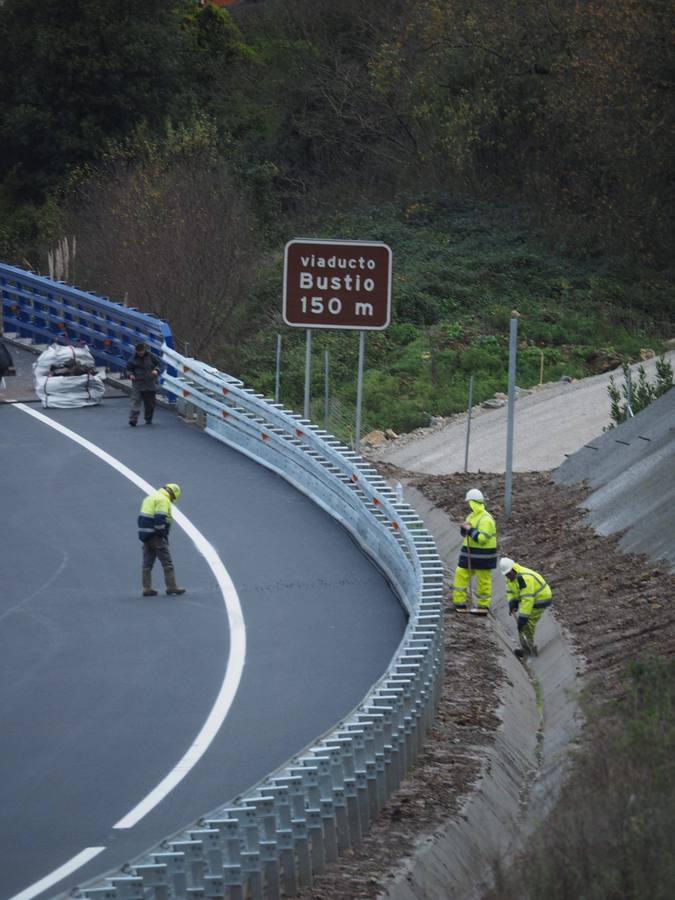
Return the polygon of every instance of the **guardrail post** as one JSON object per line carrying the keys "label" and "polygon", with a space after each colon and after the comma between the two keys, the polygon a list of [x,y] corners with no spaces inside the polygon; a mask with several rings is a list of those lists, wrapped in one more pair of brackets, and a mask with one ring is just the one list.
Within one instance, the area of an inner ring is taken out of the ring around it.
{"label": "guardrail post", "polygon": [[289,776],[277,777],[273,779],[275,785],[280,785],[287,788],[291,810],[291,816],[297,818],[303,818],[305,810],[305,794],[303,784],[302,776],[287,775]]}
{"label": "guardrail post", "polygon": [[191,841],[197,841],[201,842],[203,855],[209,871],[214,872],[220,872],[224,861],[221,844],[220,831],[216,828],[202,828],[188,831],[188,836]]}
{"label": "guardrail post", "polygon": [[219,831],[222,850],[223,860],[223,864],[234,865],[239,865],[241,858],[241,842],[240,829],[238,820],[229,818],[210,818],[205,820],[205,825],[210,829],[215,829]]}
{"label": "guardrail post", "polygon": [[108,879],[117,892],[117,900],[144,900],[143,882],[141,878],[126,876],[115,876]]}
{"label": "guardrail post", "polygon": [[115,888],[110,886],[99,888],[91,888],[83,890],[83,896],[89,900],[117,900],[117,892]]}
{"label": "guardrail post", "polygon": [[342,853],[351,848],[350,833],[348,821],[345,791],[343,787],[336,787],[333,789],[334,801],[334,805],[337,827],[338,852]]}
{"label": "guardrail post", "polygon": [[223,878],[225,890],[225,895],[228,900],[244,900],[244,894],[241,865],[228,864],[223,867]]}
{"label": "guardrail post", "polygon": [[257,852],[259,841],[259,835],[256,809],[248,806],[232,807],[225,810],[227,817],[238,820],[240,833],[243,833],[243,841],[246,851],[251,852]]}
{"label": "guardrail post", "polygon": [[275,806],[276,824],[276,832],[278,837],[279,829],[290,830],[291,826],[291,810],[289,800],[288,788],[281,786],[275,786],[263,785],[260,789],[261,795],[273,798]]}
{"label": "guardrail post", "polygon": [[325,869],[325,847],[322,818],[320,808],[308,808],[306,811],[306,818],[308,835],[310,843],[312,871],[314,875],[320,875],[324,873]]}
{"label": "guardrail post", "polygon": [[293,834],[291,829],[277,829],[277,846],[282,868],[282,881],[284,893],[289,897],[295,896],[298,891],[298,883]]}
{"label": "guardrail post", "polygon": [[310,765],[304,766],[291,767],[289,770],[291,776],[299,776],[302,780],[303,788],[307,806],[314,809],[318,808],[321,795],[318,776],[318,767]]}
{"label": "guardrail post", "polygon": [[260,842],[260,858],[264,879],[264,895],[267,900],[280,900],[281,894],[280,877],[279,854],[276,840],[264,840]]}
{"label": "guardrail post", "polygon": [[320,809],[324,832],[324,846],[326,861],[330,863],[336,861],[338,857],[337,824],[337,819],[334,801],[332,799],[322,798],[320,802]]}
{"label": "guardrail post", "polygon": [[[226,888],[224,878],[222,874],[214,875],[204,875],[204,894],[207,900],[224,900]],[[153,896],[152,900],[156,900]]]}
{"label": "guardrail post", "polygon": [[184,854],[175,852],[162,852],[152,854],[153,862],[166,865],[166,869],[170,887],[174,897],[181,897],[185,896],[187,886],[186,863]]}
{"label": "guardrail post", "polygon": [[260,856],[258,851],[244,851],[242,854],[242,872],[244,880],[248,887],[248,895],[251,900],[263,900],[263,895],[262,878],[260,862]]}
{"label": "guardrail post", "polygon": [[367,762],[365,774],[368,797],[368,805],[369,819],[374,820],[377,816],[380,806],[378,800],[378,764],[373,753],[373,760]]}
{"label": "guardrail post", "polygon": [[202,844],[198,841],[171,841],[171,848],[176,852],[183,852],[185,859],[188,878],[188,883],[190,887],[198,886],[203,883],[204,865],[204,857]]}
{"label": "guardrail post", "polygon": [[319,788],[319,795],[321,799],[332,799],[332,790],[333,784],[331,772],[331,760],[325,757],[316,756],[314,757],[303,757],[300,761],[303,766],[312,769],[316,769]]}
{"label": "guardrail post", "polygon": [[166,864],[160,864],[159,863],[138,865],[133,867],[134,874],[142,879],[144,889],[152,889],[153,900],[169,900],[170,895],[169,888],[169,881]]}
{"label": "guardrail post", "polygon": [[275,806],[273,797],[253,797],[247,799],[247,803],[256,810],[257,819],[260,824],[259,830],[266,839],[270,841],[274,841],[276,832]]}
{"label": "guardrail post", "polygon": [[292,830],[298,869],[298,880],[301,888],[312,886],[312,874],[309,847],[308,832],[305,817],[302,818],[294,818],[292,821]]}

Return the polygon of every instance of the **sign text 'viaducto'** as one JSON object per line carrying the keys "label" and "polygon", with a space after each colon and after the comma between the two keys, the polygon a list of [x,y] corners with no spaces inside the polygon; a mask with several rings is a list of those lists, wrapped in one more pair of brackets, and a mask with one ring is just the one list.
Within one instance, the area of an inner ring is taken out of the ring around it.
{"label": "sign text 'viaducto'", "polygon": [[288,242],[285,249],[283,304],[283,318],[288,325],[307,328],[374,330],[384,330],[390,322],[391,299],[392,251],[385,243],[360,241],[330,241],[319,239],[295,239]]}

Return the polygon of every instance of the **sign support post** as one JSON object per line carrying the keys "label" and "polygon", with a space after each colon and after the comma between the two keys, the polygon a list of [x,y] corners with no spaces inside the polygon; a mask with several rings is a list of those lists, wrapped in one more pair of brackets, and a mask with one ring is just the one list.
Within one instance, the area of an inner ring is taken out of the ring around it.
{"label": "sign support post", "polygon": [[310,420],[310,399],[311,377],[311,353],[312,339],[311,328],[306,329],[306,343],[305,366],[304,399],[304,420]]}
{"label": "sign support post", "polygon": [[281,334],[277,334],[276,347],[276,359],[275,382],[275,402],[279,403],[280,387],[280,372],[281,350],[282,337]]}
{"label": "sign support post", "polygon": [[362,386],[363,388],[363,374],[365,343],[365,332],[359,331],[359,348],[358,361],[357,384],[356,416],[355,431],[355,450],[359,452],[361,432]]}
{"label": "sign support post", "polygon": [[324,428],[328,431],[329,411],[329,352],[327,348],[324,351]]}

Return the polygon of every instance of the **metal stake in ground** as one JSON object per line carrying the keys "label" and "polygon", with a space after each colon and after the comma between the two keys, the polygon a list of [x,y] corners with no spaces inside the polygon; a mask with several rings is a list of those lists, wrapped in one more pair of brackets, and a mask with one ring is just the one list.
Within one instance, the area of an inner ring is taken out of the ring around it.
{"label": "metal stake in ground", "polygon": [[515,381],[517,346],[517,336],[518,318],[515,314],[510,321],[509,361],[508,372],[508,400],[507,423],[506,453],[504,510],[506,519],[510,519],[511,507],[513,449],[514,419]]}
{"label": "metal stake in ground", "polygon": [[464,472],[468,472],[468,461],[471,425],[472,405],[472,400],[474,376],[472,374],[469,381],[468,396],[468,408],[467,427],[465,451]]}

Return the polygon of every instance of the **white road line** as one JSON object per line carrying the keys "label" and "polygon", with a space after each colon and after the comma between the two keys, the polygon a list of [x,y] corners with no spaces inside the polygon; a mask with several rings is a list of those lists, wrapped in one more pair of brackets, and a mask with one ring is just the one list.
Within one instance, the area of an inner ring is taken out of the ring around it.
{"label": "white road line", "polygon": [[[235,697],[242,675],[246,653],[246,630],[238,594],[228,573],[214,548],[191,522],[178,510],[174,507],[173,518],[177,525],[183,529],[210,566],[222,593],[227,612],[230,631],[230,652],[222,685],[210,713],[196,738],[180,760],[156,787],[129,812],[112,827],[118,829],[130,829],[166,797],[175,786],[188,774],[210,745],[223,723]],[[37,411],[19,403],[14,406],[58,431],[104,461],[146,493],[153,492],[155,488],[118,460],[88,440]]]}
{"label": "white road line", "polygon": [[70,874],[83,866],[101,852],[107,848],[104,847],[91,847],[85,849],[50,874],[46,876],[12,897],[8,900],[30,900],[49,888]]}

